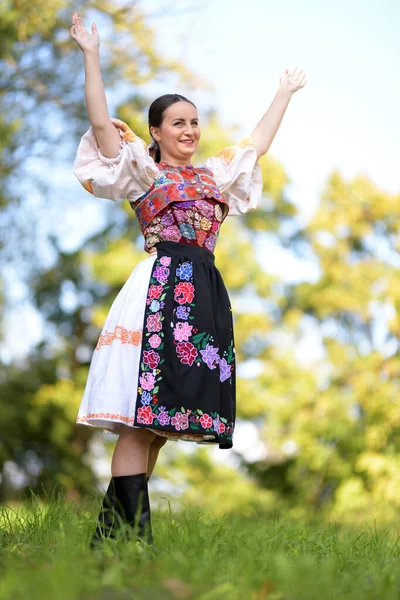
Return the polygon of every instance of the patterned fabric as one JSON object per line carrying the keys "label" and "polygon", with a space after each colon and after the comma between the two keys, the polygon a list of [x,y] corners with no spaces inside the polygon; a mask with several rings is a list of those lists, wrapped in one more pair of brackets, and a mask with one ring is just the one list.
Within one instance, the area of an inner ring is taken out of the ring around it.
{"label": "patterned fabric", "polygon": [[[241,214],[257,207],[261,200],[262,188],[262,180],[261,169],[257,162],[257,153],[251,138],[245,138],[235,145],[221,150],[216,156],[207,159],[204,166],[193,171],[192,165],[177,168],[161,163],[156,163],[149,154],[147,144],[133,132],[126,123],[113,117],[111,121],[120,133],[121,141],[118,155],[112,158],[104,157],[100,151],[92,127],[83,135],[79,144],[74,164],[74,174],[86,191],[100,198],[107,198],[115,201],[126,197],[134,208],[137,202],[140,206],[138,217],[142,229],[148,225],[152,217],[156,216],[165,205],[145,214],[145,203],[140,204],[140,199],[151,190],[153,185],[168,174],[186,181],[173,181],[177,191],[184,192],[185,199],[199,199],[199,196],[187,198],[187,194],[199,193],[202,199],[213,197],[229,207],[229,215]],[[200,180],[202,192],[196,192],[197,185],[189,183],[193,172]],[[184,190],[177,189],[180,184],[184,184]],[[177,196],[176,201],[182,200]],[[207,184],[206,177],[210,179]]]}
{"label": "patterned fabric", "polygon": [[221,195],[211,171],[205,167],[195,168],[190,165],[184,167],[178,166],[172,166],[165,163],[157,163],[160,174],[146,194],[136,202],[129,201],[135,213],[143,232],[149,224],[154,222],[154,218],[163,211],[169,205],[173,203],[183,205],[195,201],[206,200],[212,198],[219,201],[224,219],[228,213],[229,207]]}
{"label": "patterned fabric", "polygon": [[154,218],[149,226],[144,229],[143,233],[145,240],[144,249],[147,251],[160,241],[171,241],[204,247],[212,252],[214,250],[222,222],[224,218],[223,209],[218,201],[211,199],[206,199],[202,200],[195,200],[176,203],[172,203],[160,214]]}
{"label": "patterned fabric", "polygon": [[194,246],[183,246],[174,242],[160,242],[157,246],[158,256],[154,263],[148,289],[143,328],[143,340],[138,382],[137,410],[135,425],[145,425],[163,432],[185,432],[202,436],[214,434],[214,442],[218,442],[221,448],[231,448],[235,417],[235,357],[231,308],[227,292],[220,275],[214,266],[214,255],[207,250]]}

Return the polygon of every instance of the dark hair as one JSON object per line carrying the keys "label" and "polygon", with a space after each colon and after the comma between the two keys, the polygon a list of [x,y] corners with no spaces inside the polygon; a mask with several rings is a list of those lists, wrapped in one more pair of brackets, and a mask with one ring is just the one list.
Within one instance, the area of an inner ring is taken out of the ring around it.
{"label": "dark hair", "polygon": [[[148,118],[149,133],[151,127],[160,127],[162,123],[164,112],[172,105],[177,102],[182,101],[188,102],[196,108],[195,104],[180,94],[165,94],[153,101],[149,109]],[[159,145],[153,137],[153,141],[150,147],[149,151],[155,162],[160,162],[161,156]]]}

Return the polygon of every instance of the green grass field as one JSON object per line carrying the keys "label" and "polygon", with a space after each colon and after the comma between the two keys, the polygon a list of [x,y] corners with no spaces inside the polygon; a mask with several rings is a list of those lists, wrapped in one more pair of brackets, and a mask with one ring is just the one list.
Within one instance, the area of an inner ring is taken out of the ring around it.
{"label": "green grass field", "polygon": [[99,550],[91,551],[87,546],[95,524],[96,506],[87,503],[79,507],[66,503],[62,495],[57,495],[46,506],[36,501],[13,509],[2,507],[0,511],[0,600],[126,600],[130,599],[167,600],[171,599],[196,600],[331,600],[335,599],[364,600],[396,600],[400,598],[399,539],[397,526],[379,528],[373,523],[358,525],[353,530],[334,524],[325,524],[314,521],[299,523],[281,516],[255,514],[251,517],[232,516],[216,517],[197,509],[185,508],[180,512],[162,511],[153,513],[154,546],[146,547],[133,541],[106,541]]}

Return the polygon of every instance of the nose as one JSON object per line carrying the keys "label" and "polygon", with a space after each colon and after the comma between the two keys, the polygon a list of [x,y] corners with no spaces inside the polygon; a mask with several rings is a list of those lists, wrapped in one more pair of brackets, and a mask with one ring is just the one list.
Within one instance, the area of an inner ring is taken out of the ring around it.
{"label": "nose", "polygon": [[184,128],[184,134],[189,136],[193,137],[194,133],[194,129],[192,125],[191,124],[187,124]]}

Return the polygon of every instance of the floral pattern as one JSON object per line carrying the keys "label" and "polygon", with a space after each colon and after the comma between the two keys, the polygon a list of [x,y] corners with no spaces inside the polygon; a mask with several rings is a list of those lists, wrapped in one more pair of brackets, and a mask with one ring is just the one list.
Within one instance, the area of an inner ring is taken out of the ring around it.
{"label": "floral pattern", "polygon": [[196,366],[200,367],[202,362],[213,371],[218,365],[221,383],[231,378],[234,367],[234,349],[233,340],[221,358],[219,348],[213,345],[214,340],[210,333],[200,333],[188,324],[187,320],[195,319],[190,313],[195,307],[195,288],[193,282],[193,266],[191,262],[183,262],[176,269],[174,283],[174,301],[179,304],[174,310],[175,317],[180,320],[175,323],[173,333],[176,343],[176,349],[177,355],[182,364],[193,365],[196,360]]}
{"label": "floral pattern", "polygon": [[215,247],[223,217],[223,211],[220,204],[212,198],[198,200],[173,202],[167,206],[162,213],[154,217],[150,224],[143,231],[145,242],[144,249],[147,251],[160,241],[171,241],[205,247],[212,252]]}
{"label": "floral pattern", "polygon": [[[212,370],[219,368],[221,382],[228,380],[232,375],[234,367],[234,357],[233,342],[221,355],[220,350],[216,347],[212,336],[204,332],[200,334],[191,322],[194,318],[196,292],[193,279],[193,264],[189,261],[183,261],[175,268],[175,273],[171,273],[171,257],[161,256],[155,260],[149,284],[146,302],[145,327],[142,344],[142,358],[139,371],[138,404],[135,423],[157,427],[172,427],[176,433],[187,431],[199,434],[222,434],[228,439],[232,438],[234,424],[216,412],[210,411],[206,413],[199,409],[193,410],[183,407],[175,407],[170,410],[161,405],[158,395],[162,378],[163,352],[166,327],[163,311],[166,295],[173,281],[174,286],[172,291],[175,305],[173,312],[172,332],[178,360],[189,367],[204,365]],[[164,429],[166,434],[174,433]]]}
{"label": "floral pattern", "polygon": [[142,330],[129,330],[124,328],[120,326],[116,326],[114,331],[106,331],[100,335],[96,348],[97,352],[102,347],[111,345],[114,340],[119,340],[123,344],[131,344],[135,346],[139,346],[142,340]]}

